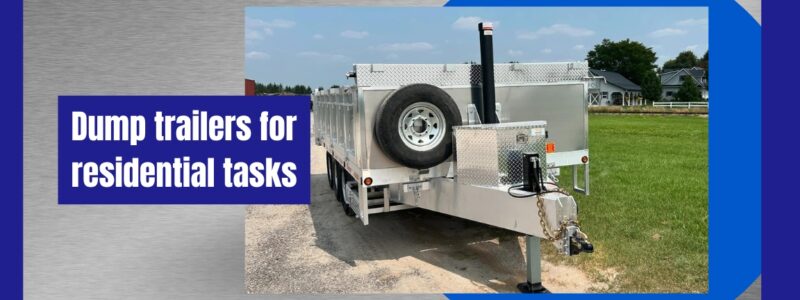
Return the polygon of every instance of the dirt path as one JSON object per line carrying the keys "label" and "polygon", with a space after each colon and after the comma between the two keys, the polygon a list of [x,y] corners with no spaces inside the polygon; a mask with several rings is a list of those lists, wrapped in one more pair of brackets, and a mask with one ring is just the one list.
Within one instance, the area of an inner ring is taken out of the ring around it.
{"label": "dirt path", "polygon": [[[345,215],[333,192],[328,186],[325,173],[325,151],[320,147],[312,146],[312,202],[310,206],[248,206],[246,219],[246,288],[249,293],[412,293],[477,292],[516,292],[516,284],[525,280],[524,238],[516,233],[501,229],[420,209],[408,210],[370,216],[370,225],[364,227],[359,220]],[[573,267],[556,265],[543,261],[543,281],[552,292],[580,292],[605,287],[601,284],[592,282],[584,273]]]}

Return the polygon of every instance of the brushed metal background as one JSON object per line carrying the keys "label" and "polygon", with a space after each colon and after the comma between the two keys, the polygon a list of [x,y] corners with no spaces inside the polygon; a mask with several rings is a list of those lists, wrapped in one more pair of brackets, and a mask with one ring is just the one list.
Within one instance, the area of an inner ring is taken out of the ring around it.
{"label": "brushed metal background", "polygon": [[[248,5],[329,5],[336,2],[308,1],[259,2],[251,1],[96,1],[81,0],[77,1],[25,1],[24,13],[24,294],[31,299],[234,299],[248,297],[244,292],[244,206],[57,206],[57,95],[177,95],[181,94],[234,95],[243,93],[244,63],[244,8]],[[345,1],[336,4],[390,4],[385,1]],[[441,5],[443,1],[414,1],[403,4]],[[306,298],[299,296],[270,296],[276,298]]]}

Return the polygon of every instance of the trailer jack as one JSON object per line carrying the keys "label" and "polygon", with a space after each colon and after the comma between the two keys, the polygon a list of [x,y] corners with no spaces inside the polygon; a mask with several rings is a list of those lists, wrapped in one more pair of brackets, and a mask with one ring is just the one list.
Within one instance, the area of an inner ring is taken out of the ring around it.
{"label": "trailer jack", "polygon": [[[526,259],[527,273],[526,282],[519,283],[517,287],[521,293],[551,293],[542,285],[541,270],[541,239],[535,236],[526,235]],[[575,223],[565,227],[561,233],[561,237],[553,241],[560,253],[571,256],[584,252],[589,253],[593,252],[593,246],[589,241],[587,236],[580,229]]]}
{"label": "trailer jack", "polygon": [[[548,289],[543,286],[541,275],[541,239],[535,236],[526,235],[526,257],[527,273],[526,282],[518,283],[517,288],[522,293],[551,293]],[[561,243],[567,252],[561,252],[569,255],[576,255],[582,252],[590,253],[593,252],[593,246],[577,226],[569,226],[564,234],[563,240],[556,241],[556,243]]]}
{"label": "trailer jack", "polygon": [[516,287],[523,293],[551,293],[542,285],[541,272],[541,242],[540,238],[530,235],[525,236],[526,242],[526,252],[527,278],[526,282],[520,283]]}

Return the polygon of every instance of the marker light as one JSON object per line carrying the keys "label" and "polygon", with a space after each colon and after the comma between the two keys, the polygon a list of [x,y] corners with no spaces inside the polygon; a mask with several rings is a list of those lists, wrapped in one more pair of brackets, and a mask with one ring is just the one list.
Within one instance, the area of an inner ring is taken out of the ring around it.
{"label": "marker light", "polygon": [[548,142],[546,145],[546,153],[554,153],[555,151],[555,144],[552,142]]}

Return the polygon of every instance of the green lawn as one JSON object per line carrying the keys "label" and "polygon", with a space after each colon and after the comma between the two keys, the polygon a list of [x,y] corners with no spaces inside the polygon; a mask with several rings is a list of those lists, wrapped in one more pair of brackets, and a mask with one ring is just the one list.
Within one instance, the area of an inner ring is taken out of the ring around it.
{"label": "green lawn", "polygon": [[[602,278],[598,270],[614,269],[618,274],[609,290],[613,292],[707,292],[708,281],[708,118],[695,116],[613,115],[590,115],[589,122],[590,133],[589,137],[591,166],[591,196],[576,195],[580,210],[579,215],[582,229],[588,234],[595,246],[595,253],[567,258],[557,258],[553,251],[546,251],[546,257],[577,265],[597,278]],[[568,188],[572,185],[571,169],[565,168],[561,178],[561,185]]]}

